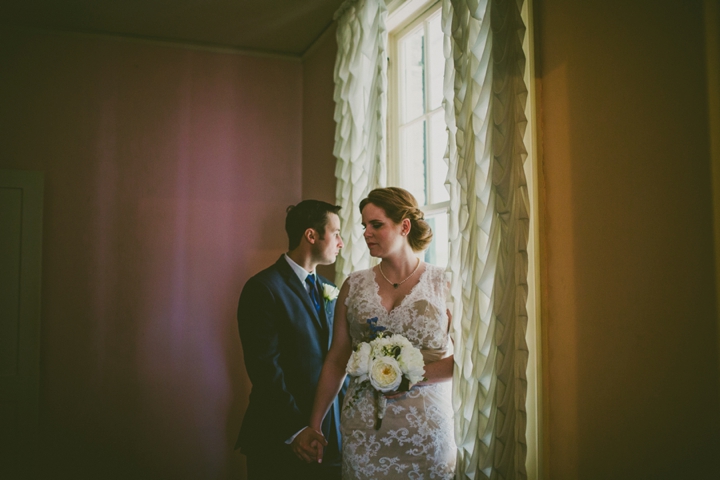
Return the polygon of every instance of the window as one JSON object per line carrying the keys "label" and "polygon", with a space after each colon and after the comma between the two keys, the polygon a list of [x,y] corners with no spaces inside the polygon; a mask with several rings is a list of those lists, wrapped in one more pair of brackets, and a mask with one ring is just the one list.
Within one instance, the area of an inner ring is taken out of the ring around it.
{"label": "window", "polygon": [[448,219],[449,197],[444,184],[447,174],[447,166],[443,158],[447,143],[447,134],[442,103],[444,66],[443,41],[440,4],[436,3],[410,22],[390,32],[389,49],[388,175],[389,184],[407,189],[414,195],[434,233],[433,241],[425,252],[425,261],[440,266],[448,265]]}
{"label": "window", "polygon": [[[388,184],[405,188],[415,195],[435,233],[433,242],[425,252],[425,261],[446,267],[449,252],[448,237],[449,197],[444,185],[448,169],[444,160],[447,138],[443,101],[443,80],[445,64],[441,26],[441,6],[438,0],[390,0],[388,4],[389,16],[386,24],[389,32],[388,45],[388,151],[387,160]],[[526,30],[522,46],[527,62],[524,73],[524,82],[529,90],[525,113],[528,122],[523,141],[529,152],[524,166],[532,217],[527,248],[527,312],[526,339],[529,352],[526,373],[526,414],[525,437],[527,452],[525,463],[528,479],[535,480],[541,477],[542,466],[541,441],[542,435],[541,360],[540,313],[538,239],[539,235],[537,151],[535,142],[534,81],[534,55],[532,49],[533,27],[531,15],[533,0],[523,0],[521,14]],[[454,268],[471,268],[466,264]]]}

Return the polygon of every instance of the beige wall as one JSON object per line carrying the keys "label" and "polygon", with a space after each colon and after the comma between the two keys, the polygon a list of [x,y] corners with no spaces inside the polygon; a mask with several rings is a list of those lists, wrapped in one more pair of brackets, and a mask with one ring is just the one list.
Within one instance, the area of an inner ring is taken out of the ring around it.
{"label": "beige wall", "polygon": [[[708,97],[710,141],[711,148],[714,209],[714,238],[716,252],[720,251],[720,0],[704,0],[705,9],[706,65],[708,85]],[[720,277],[720,254],[716,253],[715,260],[716,279]],[[720,309],[720,282],[716,281],[716,301]],[[718,338],[720,343],[720,315],[718,315]]]}
{"label": "beige wall", "polygon": [[718,354],[712,233],[712,203],[702,7],[701,1],[670,2],[602,0],[535,0],[538,83],[545,190],[544,216],[545,395],[546,414],[546,479],[720,479],[720,427],[718,389]]}
{"label": "beige wall", "polygon": [[0,168],[45,171],[42,309],[41,422],[43,444],[39,454],[44,478],[103,479],[180,478],[244,478],[243,456],[233,450],[249,392],[235,320],[237,298],[246,278],[273,262],[287,248],[283,225],[285,207],[300,200],[302,189],[302,66],[300,62],[167,47],[95,36],[76,36],[3,29],[0,33]]}

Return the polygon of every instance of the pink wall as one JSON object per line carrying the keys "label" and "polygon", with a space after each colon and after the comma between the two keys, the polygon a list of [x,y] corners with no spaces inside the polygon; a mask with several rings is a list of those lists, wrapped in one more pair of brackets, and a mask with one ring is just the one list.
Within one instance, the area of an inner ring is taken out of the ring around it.
{"label": "pink wall", "polygon": [[675,2],[600,0],[545,0],[536,2],[539,101],[545,186],[544,219],[544,298],[546,442],[545,453],[546,479],[720,479],[720,430],[717,325],[712,227],[713,223],[702,2]]}
{"label": "pink wall", "polygon": [[244,478],[243,457],[232,450],[246,404],[249,387],[235,321],[236,300],[247,277],[273,262],[286,247],[283,225],[285,207],[301,199],[302,97],[302,67],[299,62],[174,48],[89,36],[75,36],[6,30],[0,33],[0,167],[44,171],[46,180],[43,259],[41,392],[42,466],[49,478],[128,478]]}
{"label": "pink wall", "polygon": [[335,169],[336,159],[333,154],[335,128],[334,115],[335,104],[333,99],[334,85],[334,67],[337,50],[334,25],[317,42],[312,49],[303,59],[303,125],[302,136],[303,146],[302,150],[303,156],[302,185],[304,198],[313,198],[334,203],[336,199],[335,190]]}
{"label": "pink wall", "polygon": [[[302,193],[304,199],[317,199],[335,204],[336,198],[335,189],[336,185],[335,170],[336,159],[333,154],[335,128],[334,115],[335,104],[333,99],[334,85],[334,67],[337,50],[334,24],[316,43],[303,59],[302,75],[303,83],[302,142]],[[335,274],[333,266],[318,266],[321,274],[332,280]]]}

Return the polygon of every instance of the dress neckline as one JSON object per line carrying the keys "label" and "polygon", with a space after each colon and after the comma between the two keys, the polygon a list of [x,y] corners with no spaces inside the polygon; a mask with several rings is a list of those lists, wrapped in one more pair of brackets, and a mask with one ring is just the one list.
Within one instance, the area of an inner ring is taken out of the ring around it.
{"label": "dress neckline", "polygon": [[404,305],[407,299],[413,295],[419,285],[424,281],[425,277],[430,270],[431,265],[425,262],[425,267],[418,280],[418,281],[402,299],[399,304],[389,310],[382,304],[382,298],[379,293],[379,284],[376,279],[376,274],[373,268],[368,269],[374,288],[375,298],[379,307],[389,317],[393,313]]}

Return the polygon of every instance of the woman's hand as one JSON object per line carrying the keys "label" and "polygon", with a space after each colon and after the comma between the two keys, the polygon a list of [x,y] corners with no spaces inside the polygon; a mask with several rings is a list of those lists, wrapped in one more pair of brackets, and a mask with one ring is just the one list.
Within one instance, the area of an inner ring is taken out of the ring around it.
{"label": "woman's hand", "polygon": [[404,396],[410,389],[409,382],[407,378],[403,377],[401,382],[397,389],[393,391],[382,393],[386,398],[391,399],[398,398]]}
{"label": "woman's hand", "polygon": [[307,463],[317,462],[322,464],[323,449],[328,443],[322,433],[310,427],[306,427],[295,437],[291,443],[291,448],[297,457]]}

